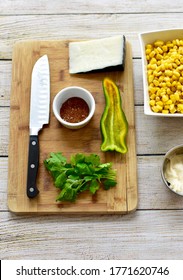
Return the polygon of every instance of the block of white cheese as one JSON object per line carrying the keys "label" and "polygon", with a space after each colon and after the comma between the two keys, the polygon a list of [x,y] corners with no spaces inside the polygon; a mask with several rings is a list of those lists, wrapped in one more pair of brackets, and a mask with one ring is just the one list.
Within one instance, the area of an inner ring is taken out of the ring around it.
{"label": "block of white cheese", "polygon": [[125,36],[116,36],[107,38],[91,40],[86,41],[74,42],[69,43],[69,73],[71,74],[87,72],[92,71],[101,71],[107,70],[105,71],[116,69],[124,70],[125,56]]}

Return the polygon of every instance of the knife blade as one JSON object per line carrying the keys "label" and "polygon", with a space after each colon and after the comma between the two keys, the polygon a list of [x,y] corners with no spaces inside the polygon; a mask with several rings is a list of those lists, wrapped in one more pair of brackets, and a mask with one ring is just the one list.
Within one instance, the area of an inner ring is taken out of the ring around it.
{"label": "knife blade", "polygon": [[29,132],[29,145],[28,160],[27,183],[27,195],[29,198],[33,198],[37,196],[40,190],[37,188],[36,181],[39,163],[39,145],[38,136],[39,132],[43,127],[43,125],[49,123],[50,101],[50,74],[48,56],[44,55],[38,59],[35,64],[33,68],[31,82],[31,88],[30,109]]}

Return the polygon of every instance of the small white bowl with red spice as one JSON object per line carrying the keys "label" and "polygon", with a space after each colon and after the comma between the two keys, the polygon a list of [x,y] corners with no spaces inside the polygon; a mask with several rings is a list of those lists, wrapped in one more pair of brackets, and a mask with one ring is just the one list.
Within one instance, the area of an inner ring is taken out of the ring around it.
{"label": "small white bowl with red spice", "polygon": [[71,129],[78,129],[84,127],[90,121],[94,114],[95,110],[95,101],[93,95],[87,90],[81,87],[75,86],[71,86],[63,89],[59,92],[58,92],[54,98],[53,103],[53,112],[58,121],[64,126]]}

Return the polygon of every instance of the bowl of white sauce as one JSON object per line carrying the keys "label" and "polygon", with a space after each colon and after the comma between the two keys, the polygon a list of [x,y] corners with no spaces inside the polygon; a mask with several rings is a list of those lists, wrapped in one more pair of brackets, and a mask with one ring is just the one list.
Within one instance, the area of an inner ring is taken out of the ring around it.
{"label": "bowl of white sauce", "polygon": [[169,150],[165,155],[162,165],[161,172],[162,178],[166,186],[172,191],[177,194],[181,196],[183,196],[183,145],[178,145]]}

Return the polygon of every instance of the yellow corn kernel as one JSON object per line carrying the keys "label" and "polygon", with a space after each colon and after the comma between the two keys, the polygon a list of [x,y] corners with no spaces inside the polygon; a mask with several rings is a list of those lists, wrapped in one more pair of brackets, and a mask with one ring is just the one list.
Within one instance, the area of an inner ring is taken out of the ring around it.
{"label": "yellow corn kernel", "polygon": [[157,87],[157,89],[156,96],[160,96],[162,92],[162,89],[159,87]]}
{"label": "yellow corn kernel", "polygon": [[159,46],[158,45],[157,50],[159,54],[163,54],[163,51],[161,47]]}
{"label": "yellow corn kernel", "polygon": [[176,45],[176,40],[174,40],[176,39],[172,40],[173,45]]}
{"label": "yellow corn kernel", "polygon": [[178,58],[175,60],[175,61],[177,65],[180,65],[181,64]]}
{"label": "yellow corn kernel", "polygon": [[162,87],[166,88],[166,86],[167,86],[165,82],[162,82],[161,85]]}
{"label": "yellow corn kernel", "polygon": [[172,92],[170,88],[167,88],[166,92],[168,95],[172,94]]}
{"label": "yellow corn kernel", "polygon": [[146,49],[152,49],[154,47],[150,44],[147,44],[146,47]]}
{"label": "yellow corn kernel", "polygon": [[180,77],[179,80],[180,83],[183,84],[183,77]]}
{"label": "yellow corn kernel", "polygon": [[164,95],[163,94],[162,99],[163,102],[167,102],[169,99],[168,95]]}
{"label": "yellow corn kernel", "polygon": [[169,48],[173,48],[173,43],[171,41],[167,41],[166,44],[167,47]]}
{"label": "yellow corn kernel", "polygon": [[161,96],[161,99],[165,94],[166,96],[166,90],[160,90],[160,92],[159,96]]}
{"label": "yellow corn kernel", "polygon": [[172,100],[170,98],[166,103],[166,105],[171,105],[172,104]]}
{"label": "yellow corn kernel", "polygon": [[152,76],[151,74],[148,78],[149,83],[153,82],[154,78],[153,74]]}
{"label": "yellow corn kernel", "polygon": [[176,108],[175,108],[174,104],[171,104],[169,107],[170,113],[172,113],[172,114],[176,112]]}
{"label": "yellow corn kernel", "polygon": [[181,85],[177,85],[177,90],[183,91],[182,90],[183,86]]}
{"label": "yellow corn kernel", "polygon": [[149,90],[149,92],[152,96],[152,94],[156,93],[157,89],[157,87],[148,86],[150,87],[148,88]]}
{"label": "yellow corn kernel", "polygon": [[155,94],[151,94],[150,97],[151,100],[155,100],[156,96]]}
{"label": "yellow corn kernel", "polygon": [[166,104],[168,105],[164,105],[164,109],[169,110],[170,106],[171,105]]}
{"label": "yellow corn kernel", "polygon": [[159,52],[156,56],[156,59],[159,60],[163,59],[163,57]]}
{"label": "yellow corn kernel", "polygon": [[158,40],[154,42],[154,46],[159,47],[163,46],[164,44],[165,43],[161,40]]}
{"label": "yellow corn kernel", "polygon": [[156,105],[157,109],[158,107],[159,112],[161,112],[163,108],[164,107],[160,105]]}
{"label": "yellow corn kernel", "polygon": [[179,99],[179,96],[178,92],[175,92],[174,97],[175,95],[175,100],[178,101],[179,101],[180,97]]}
{"label": "yellow corn kernel", "polygon": [[165,75],[170,77],[171,76],[173,75],[173,72],[170,70],[165,70]]}
{"label": "yellow corn kernel", "polygon": [[183,52],[183,47],[181,46],[179,46],[178,51],[179,54],[182,54]]}
{"label": "yellow corn kernel", "polygon": [[169,80],[167,83],[166,81],[166,85],[169,89],[172,85],[170,81]]}
{"label": "yellow corn kernel", "polygon": [[[155,92],[156,96],[157,97],[161,97],[161,91],[159,90],[157,90],[156,94]],[[158,99],[157,101],[159,101]]]}
{"label": "yellow corn kernel", "polygon": [[172,70],[173,68],[172,63],[171,61],[168,65],[168,69]]}
{"label": "yellow corn kernel", "polygon": [[159,53],[157,49],[158,48],[154,48],[153,50],[157,55]]}
{"label": "yellow corn kernel", "polygon": [[155,106],[155,100],[150,100],[149,104],[152,106]]}
{"label": "yellow corn kernel", "polygon": [[183,111],[183,104],[178,104],[177,107],[177,111],[180,111],[178,112]]}
{"label": "yellow corn kernel", "polygon": [[159,65],[158,67],[157,65],[156,72],[160,72],[161,70],[161,66]]}
{"label": "yellow corn kernel", "polygon": [[170,82],[171,79],[169,78],[171,77],[165,76],[164,75],[163,80],[166,82]]}
{"label": "yellow corn kernel", "polygon": [[176,63],[173,63],[171,64],[173,69],[176,69],[177,67]]}
{"label": "yellow corn kernel", "polygon": [[151,69],[150,68],[147,72],[148,76],[152,74],[153,74],[153,70]]}
{"label": "yellow corn kernel", "polygon": [[152,59],[151,57],[150,64],[156,64],[157,62],[156,58],[154,56]]}
{"label": "yellow corn kernel", "polygon": [[157,53],[153,50],[154,51],[151,51],[149,55],[151,59],[152,58],[156,55],[156,54]]}
{"label": "yellow corn kernel", "polygon": [[163,102],[162,101],[158,101],[157,100],[156,105],[158,105],[162,107],[163,106]]}
{"label": "yellow corn kernel", "polygon": [[158,110],[157,106],[152,106],[151,110],[152,108],[152,112],[153,111],[156,113],[158,113]]}
{"label": "yellow corn kernel", "polygon": [[150,64],[149,70],[150,69],[155,70],[157,68],[157,64]]}
{"label": "yellow corn kernel", "polygon": [[163,45],[162,48],[163,52],[167,52],[168,50],[168,49],[167,45]]}
{"label": "yellow corn kernel", "polygon": [[169,64],[170,63],[166,62],[164,64],[165,69],[169,69]]}
{"label": "yellow corn kernel", "polygon": [[148,61],[147,68],[148,72],[149,70],[153,70],[151,68],[151,66]]}
{"label": "yellow corn kernel", "polygon": [[160,71],[156,73],[157,78],[158,77],[162,75],[162,71]]}
{"label": "yellow corn kernel", "polygon": [[162,110],[162,113],[165,114],[169,114],[169,110]]}
{"label": "yellow corn kernel", "polygon": [[181,65],[177,67],[178,72],[179,71],[182,71],[183,69],[183,65]]}
{"label": "yellow corn kernel", "polygon": [[158,79],[159,83],[164,81],[164,76],[162,75],[163,76],[159,76]]}
{"label": "yellow corn kernel", "polygon": [[153,82],[156,87],[160,86],[159,85],[159,81],[158,80],[154,80]]}
{"label": "yellow corn kernel", "polygon": [[161,60],[160,64],[161,62],[160,67],[160,71],[165,71],[165,66],[163,62],[163,65]]}
{"label": "yellow corn kernel", "polygon": [[177,76],[179,78],[180,77],[180,73],[178,71],[174,70],[173,73],[173,75]]}
{"label": "yellow corn kernel", "polygon": [[157,113],[162,111],[162,107],[158,105],[157,106],[153,106],[152,109],[153,111]]}
{"label": "yellow corn kernel", "polygon": [[151,51],[152,50],[148,48],[148,49],[145,50],[146,55],[149,55]]}
{"label": "yellow corn kernel", "polygon": [[173,81],[171,86],[174,87],[176,87],[177,83],[176,81]]}
{"label": "yellow corn kernel", "polygon": [[178,39],[176,39],[176,42],[177,46],[180,46],[180,40]]}
{"label": "yellow corn kernel", "polygon": [[173,74],[172,77],[173,82],[174,81],[178,80],[178,77],[177,76]]}
{"label": "yellow corn kernel", "polygon": [[176,101],[176,99],[174,94],[172,94],[171,93],[170,98],[174,104]]}

